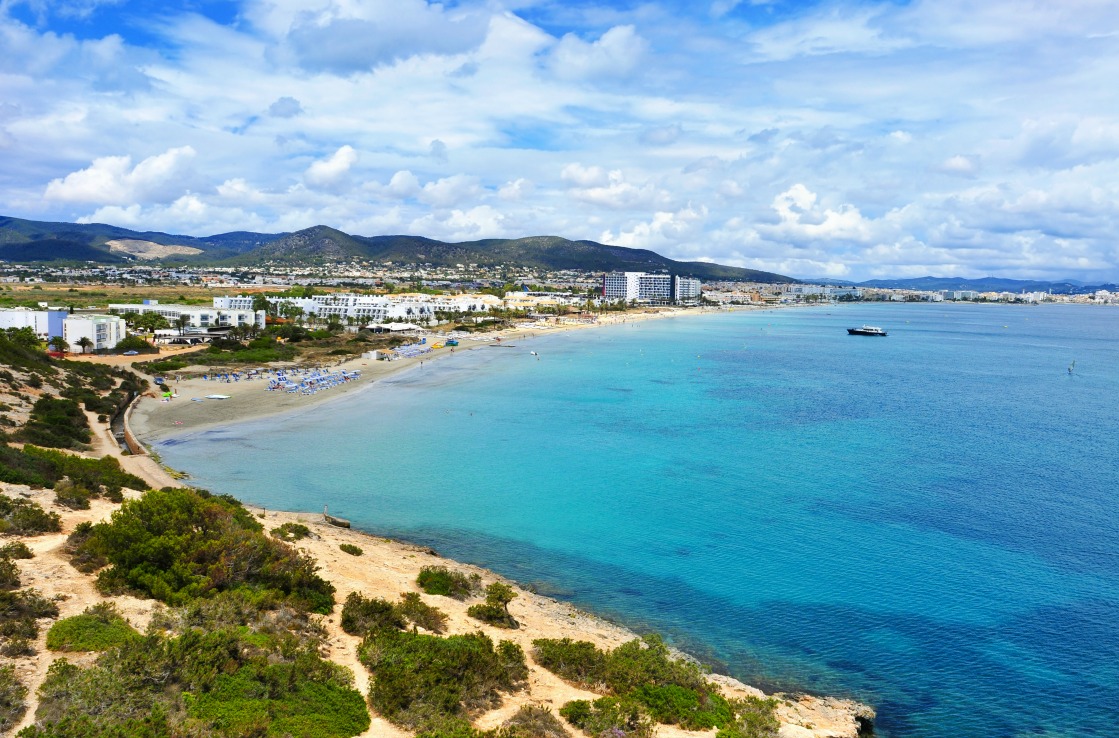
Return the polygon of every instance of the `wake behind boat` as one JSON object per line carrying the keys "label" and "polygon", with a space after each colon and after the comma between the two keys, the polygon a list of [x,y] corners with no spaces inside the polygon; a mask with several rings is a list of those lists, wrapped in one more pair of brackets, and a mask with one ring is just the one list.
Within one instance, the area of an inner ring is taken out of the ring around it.
{"label": "wake behind boat", "polygon": [[859,328],[847,328],[849,335],[876,336],[887,337],[887,332],[880,327],[879,327],[865,325]]}

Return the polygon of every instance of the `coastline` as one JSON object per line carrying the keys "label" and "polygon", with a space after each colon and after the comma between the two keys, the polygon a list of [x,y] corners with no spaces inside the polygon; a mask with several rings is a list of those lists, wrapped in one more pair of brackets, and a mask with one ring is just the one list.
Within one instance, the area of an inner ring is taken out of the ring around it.
{"label": "coastline", "polygon": [[[523,626],[517,631],[497,630],[465,616],[467,604],[441,597],[427,598],[450,615],[450,633],[482,631],[493,637],[517,641],[527,653],[534,638],[572,638],[611,648],[637,637],[635,633],[553,598],[536,594],[488,570],[444,559],[429,548],[328,525],[321,514],[267,510],[245,505],[270,529],[286,522],[300,522],[312,529],[312,537],[295,544],[318,561],[321,575],[335,585],[338,603],[351,592],[394,599],[402,592],[416,591],[415,578],[422,566],[439,565],[511,584],[519,595],[509,608]],[[384,378],[419,368],[420,358],[381,362],[358,359],[343,363],[342,368],[363,370],[362,380],[310,397],[266,392],[264,381],[223,385],[199,379],[180,381],[179,399],[163,404],[155,396],[138,399],[132,421],[135,434],[144,442],[247,420],[298,413],[369,388]],[[73,571],[60,551],[68,533],[80,522],[106,519],[117,507],[99,499],[87,512],[55,507],[50,490],[30,490],[4,484],[5,492],[25,494],[63,514],[63,533],[27,539],[37,553],[34,560],[20,562],[25,581],[49,595],[63,595],[61,618],[77,614],[90,602],[101,598],[92,587],[92,577]],[[873,711],[853,701],[802,695],[780,695],[778,711],[782,738],[843,738],[858,736],[859,717],[873,716]],[[571,699],[593,699],[599,696],[573,686],[533,664],[528,688],[475,720],[481,729],[496,727],[524,704],[545,704],[557,709]],[[124,455],[107,428],[90,418],[95,438],[89,455],[110,455],[154,488],[183,484],[152,455]],[[360,639],[342,632],[338,611],[323,620],[329,633],[327,658],[352,669],[357,689],[367,694],[370,676],[355,656]],[[113,598],[139,630],[145,628],[158,603],[125,596]],[[40,653],[25,681],[34,693],[55,656],[38,643]],[[759,696],[763,693],[728,676],[711,676],[729,696]],[[679,316],[679,312],[617,316],[617,320],[588,325],[563,326],[560,330],[619,325],[640,320]],[[409,733],[374,715],[372,725],[362,736],[406,737]],[[657,733],[665,738],[708,735],[661,724]],[[229,393],[231,399],[193,403],[188,398],[202,391]],[[506,331],[502,340],[530,340],[537,329]],[[364,553],[358,558],[340,551],[343,542],[360,547]],[[423,361],[451,359],[451,352],[445,349],[424,356]],[[11,735],[32,722],[35,705]],[[478,343],[458,350],[482,349],[488,344]]]}

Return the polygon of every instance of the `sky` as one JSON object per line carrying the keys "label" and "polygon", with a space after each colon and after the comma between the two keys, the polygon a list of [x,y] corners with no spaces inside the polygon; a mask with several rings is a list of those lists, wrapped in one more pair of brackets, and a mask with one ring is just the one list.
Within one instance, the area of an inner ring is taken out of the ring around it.
{"label": "sky", "polygon": [[790,0],[453,0],[441,4],[415,0],[0,0],[0,214],[38,220],[92,222],[200,236],[233,231],[282,232],[323,224],[357,235],[410,234],[451,241],[550,235],[653,250],[674,259],[711,261],[798,276],[852,280],[936,276],[1119,281],[1119,2],[1110,0],[921,0],[885,2]]}

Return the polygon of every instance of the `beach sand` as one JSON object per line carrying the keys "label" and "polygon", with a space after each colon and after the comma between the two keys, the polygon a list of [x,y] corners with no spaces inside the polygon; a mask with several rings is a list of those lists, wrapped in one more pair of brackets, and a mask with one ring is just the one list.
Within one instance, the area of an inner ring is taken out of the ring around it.
{"label": "beach sand", "polygon": [[[507,581],[492,572],[444,559],[430,549],[328,525],[321,514],[252,509],[268,530],[288,521],[299,521],[311,528],[313,536],[295,544],[317,560],[321,575],[334,584],[339,604],[354,590],[370,597],[397,599],[403,592],[419,592],[414,580],[423,566],[437,564],[481,576],[484,582]],[[370,387],[370,381],[418,366],[418,360],[402,360],[390,363],[355,360],[344,366],[363,370],[362,381],[309,397],[266,392],[264,382],[225,384],[196,380],[179,382],[179,398],[166,404],[153,397],[142,398],[132,416],[133,432],[146,439],[197,428],[293,410]],[[17,561],[24,586],[38,588],[47,598],[58,598],[62,617],[74,616],[96,601],[114,600],[136,628],[144,629],[159,603],[125,596],[104,598],[95,591],[93,576],[81,574],[70,566],[61,550],[67,536],[80,522],[106,520],[118,506],[95,499],[90,510],[76,511],[54,505],[54,492],[0,483],[6,495],[24,494],[63,517],[63,533],[22,539],[35,551],[34,559]],[[569,637],[611,648],[636,637],[634,633],[554,599],[533,593],[510,582],[519,595],[508,607],[522,627],[511,631],[487,626],[465,615],[470,603],[421,593],[423,600],[449,614],[449,633],[486,632],[493,640],[514,640],[530,655],[532,639]],[[854,738],[858,731],[856,716],[874,713],[856,702],[825,697],[781,695],[778,711],[782,738]],[[529,657],[530,677],[527,689],[506,697],[500,707],[476,718],[481,728],[495,727],[526,703],[558,708],[571,699],[593,699],[598,696],[573,686],[534,664]],[[87,456],[113,455],[129,470],[156,488],[176,484],[173,476],[150,456],[122,455],[108,428],[90,417],[96,437]],[[366,695],[371,677],[355,656],[360,640],[340,630],[340,607],[324,621],[329,633],[329,658],[353,670],[356,687]],[[57,655],[45,650],[45,635],[50,622],[44,621],[34,657],[13,659],[21,678],[30,691],[28,715],[10,734],[33,722],[37,689]],[[374,714],[371,726],[362,736],[404,737],[409,734]],[[732,678],[713,675],[728,696],[762,694]],[[658,734],[665,738],[714,735],[714,731],[688,733],[672,726],[658,726]],[[215,393],[230,394],[230,400],[191,403],[187,397]],[[354,557],[339,550],[343,542],[361,547],[363,555]],[[94,655],[66,655],[81,664],[92,662]],[[505,341],[525,338],[514,333]]]}

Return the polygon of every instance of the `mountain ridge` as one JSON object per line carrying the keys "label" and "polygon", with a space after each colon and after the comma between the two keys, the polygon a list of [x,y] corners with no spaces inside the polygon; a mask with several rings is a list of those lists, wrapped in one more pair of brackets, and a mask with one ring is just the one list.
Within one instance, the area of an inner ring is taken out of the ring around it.
{"label": "mountain ridge", "polygon": [[488,239],[460,242],[445,242],[420,236],[400,235],[362,236],[349,234],[321,224],[297,231],[272,234],[239,231],[202,237],[170,234],[157,231],[137,231],[112,225],[33,221],[0,215],[0,260],[24,262],[91,261],[106,264],[134,263],[129,255],[110,251],[109,241],[130,239],[165,246],[183,246],[202,251],[196,255],[180,255],[159,259],[157,263],[187,265],[260,266],[295,266],[366,261],[384,264],[430,264],[437,267],[470,264],[479,266],[591,271],[667,271],[677,275],[715,280],[791,283],[794,279],[781,274],[704,262],[678,262],[649,250],[607,245],[588,240],[571,240],[556,236],[532,236],[513,239]]}

